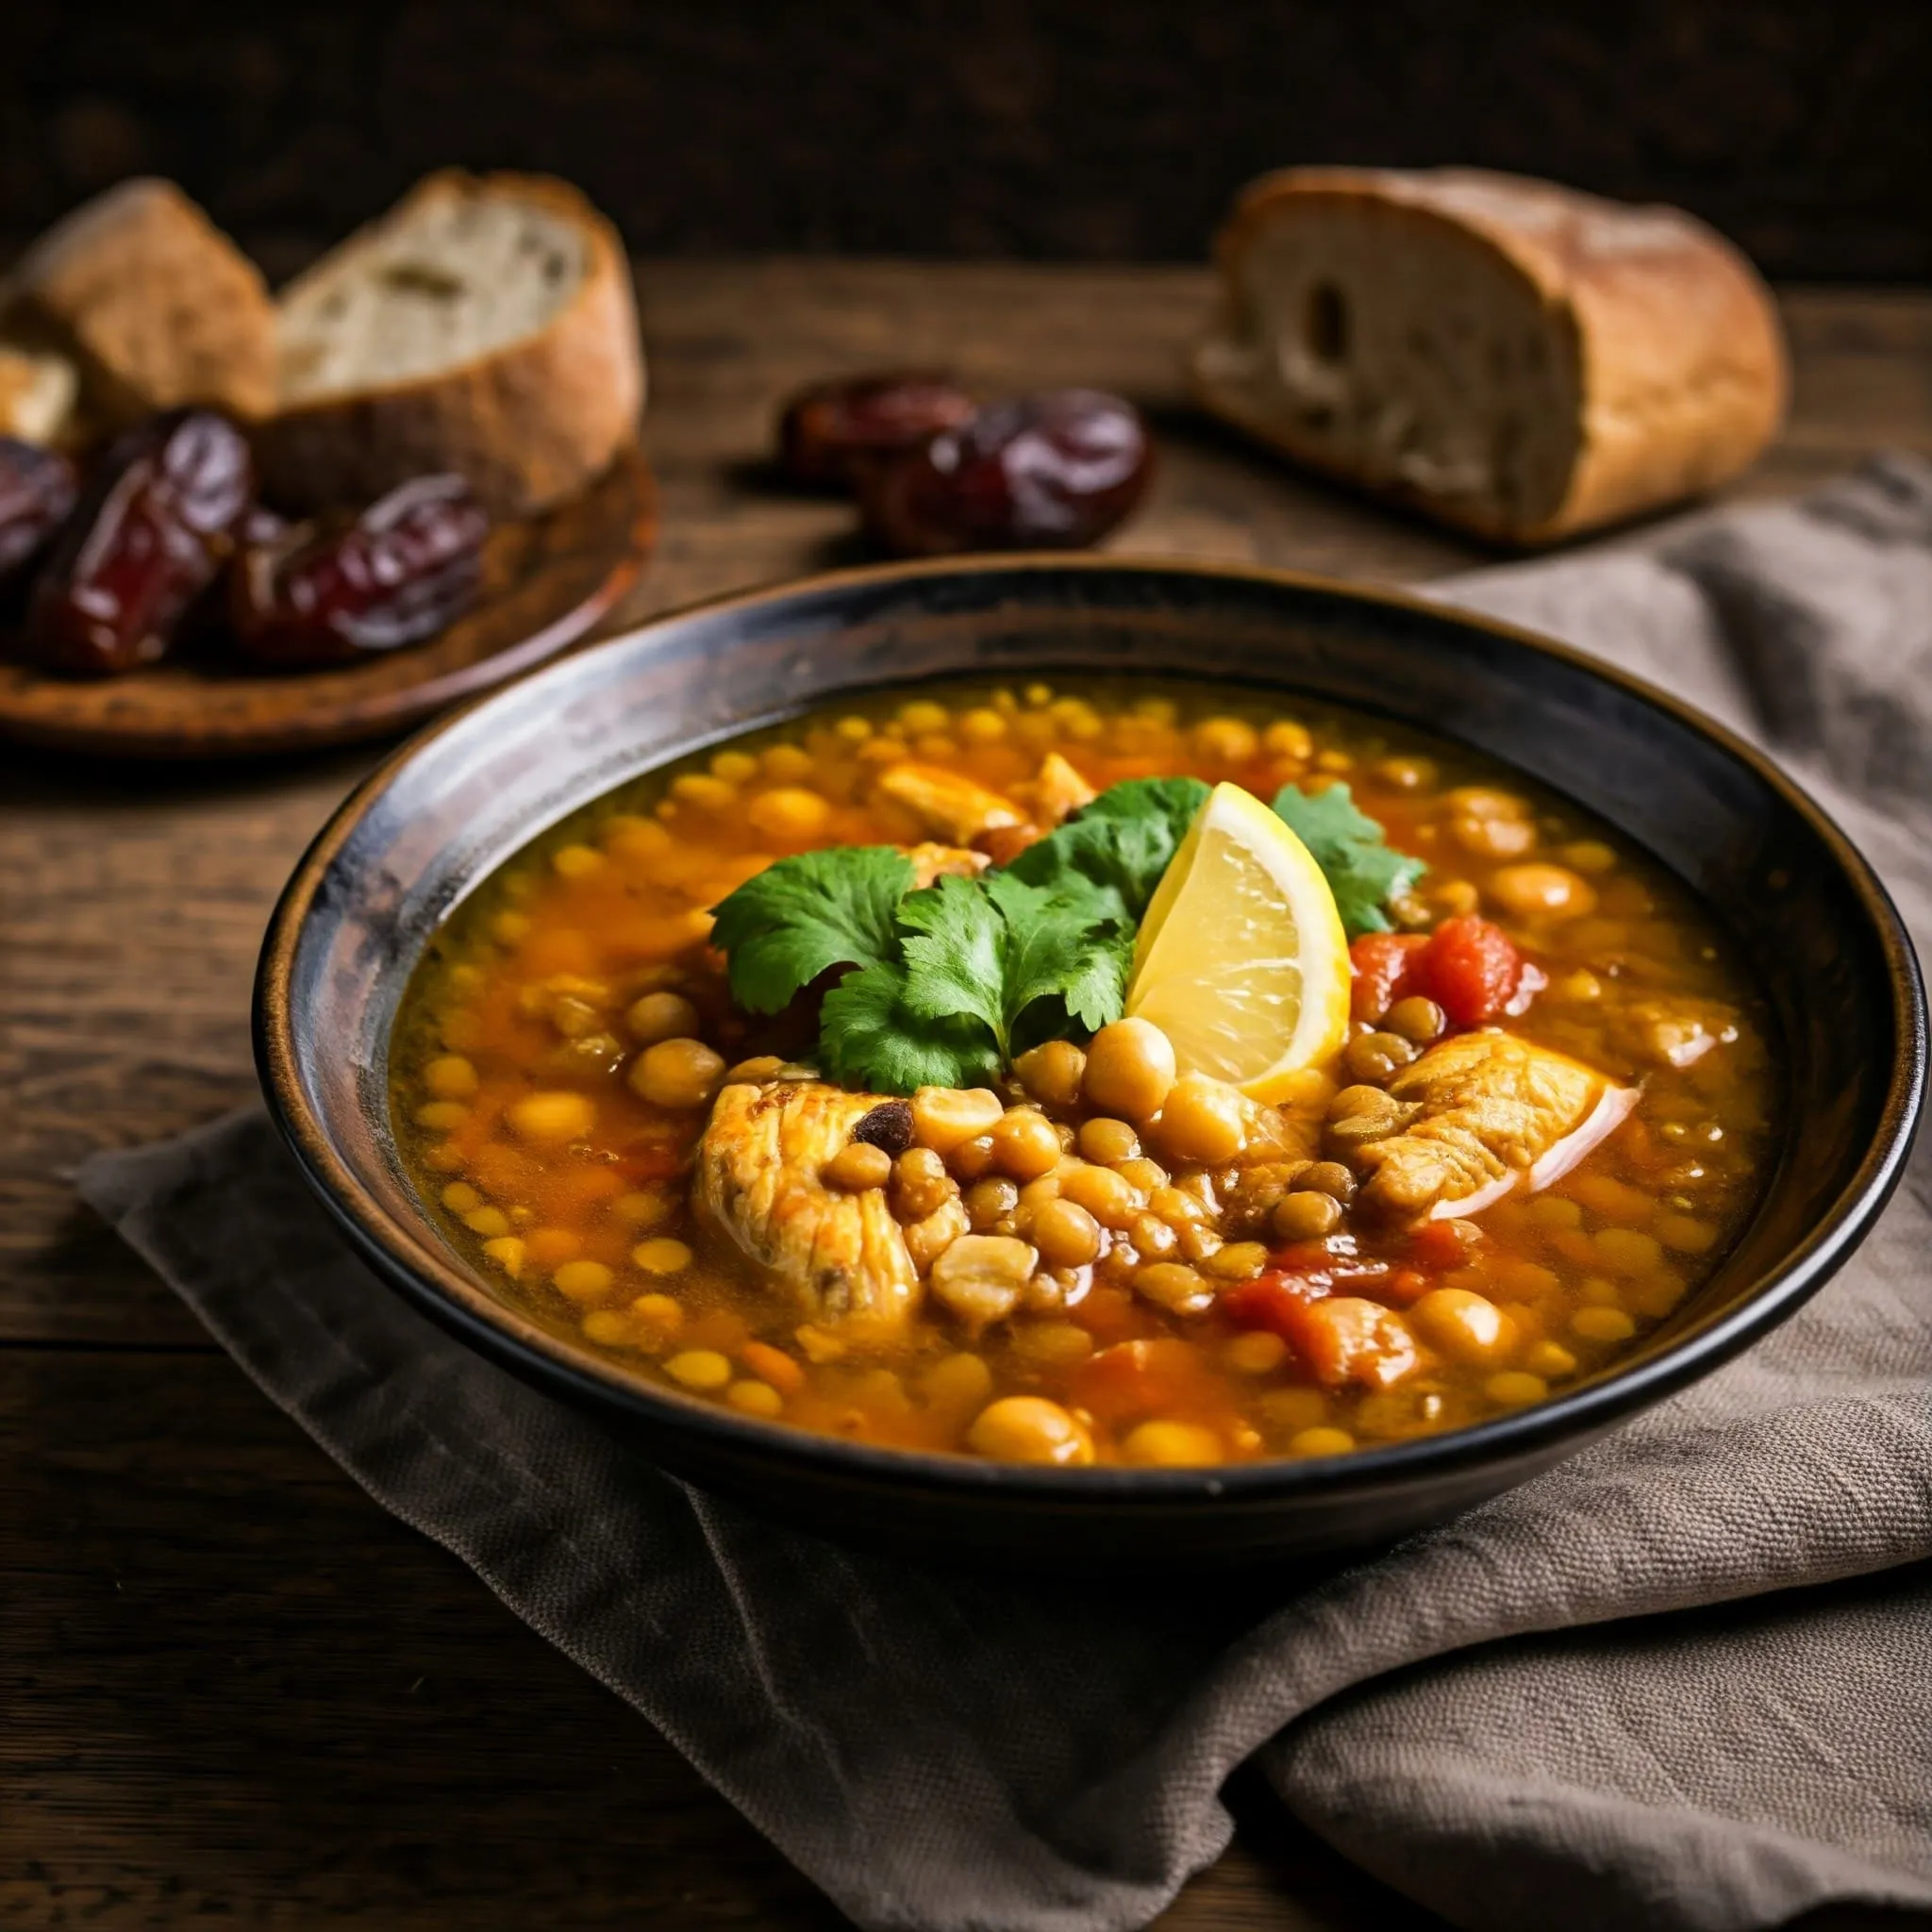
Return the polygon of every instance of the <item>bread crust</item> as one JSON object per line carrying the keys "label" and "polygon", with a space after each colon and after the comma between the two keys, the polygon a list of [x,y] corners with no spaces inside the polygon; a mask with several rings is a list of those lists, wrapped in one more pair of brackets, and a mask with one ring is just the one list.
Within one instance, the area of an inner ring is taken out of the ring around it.
{"label": "bread crust", "polygon": [[644,393],[644,370],[628,264],[616,230],[574,186],[546,176],[443,170],[424,179],[393,210],[360,231],[283,293],[283,301],[372,237],[432,198],[504,195],[543,207],[582,232],[587,269],[570,302],[537,333],[436,374],[283,408],[259,428],[257,441],[266,491],[293,510],[365,503],[415,475],[450,470],[464,475],[494,514],[521,516],[578,492],[635,437]]}
{"label": "bread crust", "polygon": [[[1553,511],[1523,522],[1466,498],[1443,499],[1405,484],[1369,486],[1491,541],[1530,546],[1622,520],[1711,489],[1746,469],[1775,435],[1789,400],[1789,360],[1773,296],[1744,257],[1708,226],[1674,208],[1628,206],[1538,180],[1474,170],[1285,169],[1244,189],[1216,240],[1215,258],[1232,303],[1242,260],[1261,232],[1288,211],[1323,205],[1370,210],[1391,229],[1391,245],[1422,230],[1490,251],[1530,287],[1549,322],[1556,348],[1574,362],[1579,400],[1576,450],[1566,488]],[[1190,362],[1194,392],[1204,407],[1296,459],[1355,483],[1365,481],[1321,448],[1205,374],[1200,356]]]}
{"label": "bread crust", "polygon": [[24,343],[51,347],[72,358],[81,372],[82,408],[96,428],[117,428],[158,409],[205,403],[250,422],[273,408],[275,391],[274,308],[259,272],[180,190],[166,180],[141,176],[122,183],[73,211],[31,245],[0,290],[1,332]]}

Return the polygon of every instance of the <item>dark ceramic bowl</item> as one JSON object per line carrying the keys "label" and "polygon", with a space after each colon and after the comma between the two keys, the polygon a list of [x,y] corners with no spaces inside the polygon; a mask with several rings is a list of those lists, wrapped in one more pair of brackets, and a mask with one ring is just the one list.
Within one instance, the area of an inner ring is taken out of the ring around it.
{"label": "dark ceramic bowl", "polygon": [[[662,1466],[798,1521],[905,1547],[1055,1568],[1251,1561],[1371,1542],[1441,1518],[1524,1478],[1729,1358],[1790,1313],[1839,1268],[1870,1226],[1902,1169],[1925,1080],[1925,1013],[1916,962],[1893,908],[1865,862],[1817,808],[1754,751],[1663,695],[1550,641],[1399,596],[1283,574],[1105,558],[1022,558],[884,567],[731,598],[658,622],[558,664],[435,727],[391,758],[335,815],[292,876],[269,930],[256,993],[257,1049],[271,1107],[305,1171],[348,1237],[382,1279],[483,1354],[627,1435]],[[1554,787],[1617,825],[1699,891],[1757,962],[1782,1027],[1790,1131],[1757,1218],[1705,1288],[1616,1370],[1551,1401],[1464,1430],[1326,1459],[1201,1470],[1045,1470],[867,1447],[741,1417],[654,1386],[526,1319],[446,1245],[411,1189],[391,1137],[386,1088],[387,1047],[399,998],[429,936],[458,900],[532,835],[622,781],[687,751],[848,691],[957,673],[1076,675],[1082,668],[1240,680],[1335,700],[1447,733]]]}

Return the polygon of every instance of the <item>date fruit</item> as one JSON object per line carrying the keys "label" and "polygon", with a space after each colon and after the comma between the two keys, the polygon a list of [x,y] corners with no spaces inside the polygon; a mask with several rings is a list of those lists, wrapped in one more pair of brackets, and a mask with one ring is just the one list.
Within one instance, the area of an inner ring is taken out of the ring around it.
{"label": "date fruit", "polygon": [[779,426],[780,463],[792,482],[810,488],[850,487],[863,462],[917,448],[933,435],[961,425],[974,415],[975,405],[943,373],[904,370],[826,381],[799,391],[782,409]]}
{"label": "date fruit", "polygon": [[859,497],[869,533],[886,551],[904,557],[1029,547],[1072,548],[1092,543],[1118,525],[1139,503],[1152,473],[1152,447],[1139,412],[1120,398],[1095,391],[1068,389],[1025,395],[988,406],[961,426],[942,432],[918,449],[863,468]]}
{"label": "date fruit", "polygon": [[155,417],[116,443],[34,586],[25,632],[28,654],[49,669],[83,675],[110,676],[156,663],[167,654],[190,608],[214,579],[233,550],[236,532],[254,497],[254,471],[247,441],[231,421],[209,410],[184,409]]}
{"label": "date fruit", "polygon": [[238,648],[257,662],[290,668],[346,663],[417,642],[442,629],[470,605],[480,589],[482,552],[490,519],[465,481],[457,475],[436,474],[403,484],[359,514],[296,525],[243,549],[231,577],[230,614]]}
{"label": "date fruit", "polygon": [[63,455],[14,438],[0,437],[0,589],[8,586],[49,542],[73,508],[78,494],[78,479],[73,464]]}

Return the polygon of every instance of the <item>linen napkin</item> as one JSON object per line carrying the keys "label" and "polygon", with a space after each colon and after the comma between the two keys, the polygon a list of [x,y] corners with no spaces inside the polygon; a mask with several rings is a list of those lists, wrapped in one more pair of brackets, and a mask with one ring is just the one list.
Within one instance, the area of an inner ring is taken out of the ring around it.
{"label": "linen napkin", "polygon": [[[1084,1932],[1143,1925],[1229,1839],[1221,1784],[1254,1756],[1285,1806],[1364,1867],[1457,1924],[1474,1928],[1758,1927],[1828,1906],[1880,1907],[1932,1924],[1932,1202],[1924,1155],[1856,1261],[1799,1315],[1736,1363],[1550,1472],[1388,1552],[1301,1584],[1190,1575],[1149,1586],[1040,1584],[925,1570],[796,1535],[675,1481],[414,1316],[344,1250],[257,1110],[157,1147],[90,1160],[80,1191],[183,1296],[257,1383],[382,1505],[450,1548],[526,1621],[641,1711],[860,1925],[936,1932]],[[1554,631],[1682,691],[1788,756],[1887,876],[1923,951],[1932,935],[1932,465],[1894,457],[1799,504],[1703,516],[1630,549],[1489,572],[1439,587],[1442,595]]]}

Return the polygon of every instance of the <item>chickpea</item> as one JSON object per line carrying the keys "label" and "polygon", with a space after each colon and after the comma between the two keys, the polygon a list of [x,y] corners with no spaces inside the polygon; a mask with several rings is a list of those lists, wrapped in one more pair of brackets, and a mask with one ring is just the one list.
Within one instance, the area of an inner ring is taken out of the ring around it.
{"label": "chickpea", "polygon": [[1288,1454],[1293,1457],[1324,1457],[1344,1453],[1355,1448],[1355,1438],[1344,1429],[1329,1425],[1317,1425],[1301,1430],[1291,1437],[1286,1445]]}
{"label": "chickpea", "polygon": [[668,1039],[694,1037],[700,1023],[696,1008],[685,997],[666,991],[644,993],[630,1006],[625,1014],[625,1024],[640,1046],[648,1046]]}
{"label": "chickpea", "polygon": [[983,1406],[991,1392],[992,1379],[991,1369],[979,1356],[962,1351],[943,1357],[925,1372],[920,1386],[922,1394],[931,1407],[961,1416]]}
{"label": "chickpea", "polygon": [[904,1235],[908,1254],[918,1273],[924,1274],[956,1241],[971,1233],[970,1223],[962,1201],[954,1196],[948,1199],[930,1214],[904,1225]]}
{"label": "chickpea", "polygon": [[1145,1121],[1160,1110],[1175,1082],[1176,1063],[1173,1044],[1159,1028],[1144,1019],[1125,1018],[1102,1028],[1089,1044],[1083,1085],[1084,1098],[1097,1109],[1131,1120]]}
{"label": "chickpea", "polygon": [[781,1393],[768,1384],[752,1379],[741,1379],[731,1383],[725,1391],[725,1402],[741,1412],[762,1419],[775,1418],[782,1412],[784,1402]]}
{"label": "chickpea", "polygon": [[638,1243],[630,1252],[631,1263],[643,1273],[661,1275],[680,1274],[691,1266],[693,1258],[692,1249],[685,1242],[671,1237],[656,1237]]}
{"label": "chickpea", "polygon": [[1222,1360],[1226,1367],[1238,1374],[1255,1375],[1266,1374],[1282,1365],[1288,1355],[1288,1344],[1281,1337],[1269,1330],[1255,1329],[1233,1337],[1223,1350]]}
{"label": "chickpea", "polygon": [[590,846],[574,843],[561,848],[553,857],[552,865],[558,875],[569,880],[583,878],[602,869],[608,861],[604,854]]}
{"label": "chickpea", "polygon": [[588,1097],[572,1091],[541,1091],[528,1094],[512,1103],[505,1114],[508,1124],[519,1139],[537,1144],[558,1145],[586,1138],[594,1124],[596,1108]]}
{"label": "chickpea", "polygon": [[1079,1267],[1091,1263],[1100,1254],[1103,1238],[1100,1224],[1089,1209],[1070,1200],[1056,1198],[1042,1203],[1031,1218],[1031,1240],[1049,1267]]}
{"label": "chickpea", "polygon": [[953,1314],[975,1328],[1010,1315],[1034,1270],[1038,1257],[1033,1246],[1013,1237],[969,1233],[954,1239],[933,1262],[929,1280],[934,1298]]}
{"label": "chickpea", "polygon": [[1576,1310],[1571,1318],[1570,1327],[1573,1333],[1589,1341],[1607,1343],[1628,1340],[1635,1332],[1635,1324],[1631,1317],[1616,1307],[1602,1306],[1589,1306]]}
{"label": "chickpea", "polygon": [[1138,1466],[1199,1466],[1218,1464],[1224,1459],[1221,1441],[1212,1430],[1199,1424],[1158,1419],[1141,1423],[1131,1431],[1122,1445],[1123,1460]]}
{"label": "chickpea", "polygon": [[1342,1208],[1331,1195],[1314,1191],[1291,1192],[1281,1200],[1271,1215],[1271,1226],[1274,1235],[1284,1242],[1294,1243],[1322,1239],[1334,1232],[1342,1220]]}
{"label": "chickpea", "polygon": [[519,1277],[526,1257],[526,1243],[521,1239],[514,1237],[505,1237],[485,1241],[482,1253],[514,1280]]}
{"label": "chickpea", "polygon": [[632,1062],[627,1077],[632,1090],[649,1104],[673,1111],[707,1107],[724,1077],[725,1064],[723,1057],[695,1038],[670,1038],[649,1046]]}
{"label": "chickpea", "polygon": [[964,1191],[963,1202],[972,1228],[976,1232],[1006,1232],[998,1225],[1015,1213],[1020,1191],[1013,1181],[1003,1176],[990,1175],[975,1182]]}
{"label": "chickpea", "polygon": [[1271,758],[1299,760],[1306,760],[1313,756],[1314,748],[1313,737],[1303,724],[1289,720],[1278,720],[1268,726],[1262,737],[1263,747]]}
{"label": "chickpea", "polygon": [[1054,1124],[1039,1112],[1028,1108],[1015,1108],[1007,1112],[991,1134],[991,1155],[994,1165],[1016,1181],[1027,1182],[1049,1171],[1058,1163],[1062,1150]]}
{"label": "chickpea", "polygon": [[1086,1428],[1059,1405],[1041,1397],[1021,1395],[1000,1398],[980,1412],[968,1431],[968,1443],[974,1451],[994,1460],[1054,1466],[1084,1466],[1093,1462],[1093,1445]]}
{"label": "chickpea", "polygon": [[1379,760],[1374,768],[1375,774],[1385,783],[1397,790],[1411,791],[1424,789],[1435,782],[1438,771],[1434,761],[1424,758],[1391,756]]}
{"label": "chickpea", "polygon": [[1110,1167],[1139,1156],[1141,1148],[1140,1139],[1129,1123],[1106,1116],[1096,1116],[1084,1123],[1078,1130],[1076,1144],[1081,1155],[1089,1161]]}
{"label": "chickpea", "polygon": [[1110,1169],[1079,1164],[1060,1178],[1060,1198],[1086,1208],[1103,1226],[1124,1229],[1147,1204],[1137,1189]]}
{"label": "chickpea", "polygon": [[1196,1269],[1179,1262],[1154,1262],[1140,1267],[1132,1278],[1135,1292],[1175,1314],[1192,1314],[1205,1311],[1214,1302],[1213,1291]]}
{"label": "chickpea", "polygon": [[1618,860],[1614,850],[1607,844],[1595,841],[1582,841],[1564,846],[1560,855],[1567,863],[1577,871],[1586,874],[1601,874],[1614,869]]}
{"label": "chickpea", "polygon": [[1150,1262],[1172,1258],[1178,1252],[1179,1239],[1175,1229],[1168,1223],[1150,1211],[1136,1217],[1126,1231],[1137,1252]]}
{"label": "chickpea", "polygon": [[478,1190],[465,1182],[454,1182],[441,1189],[439,1199],[445,1208],[458,1214],[466,1214],[483,1206],[484,1198]]}
{"label": "chickpea", "polygon": [[821,1178],[827,1186],[847,1192],[862,1192],[884,1187],[892,1174],[892,1159],[883,1149],[869,1143],[853,1141],[838,1151],[821,1169]]}
{"label": "chickpea", "polygon": [[1205,1219],[1212,1210],[1193,1192],[1176,1185],[1166,1185],[1151,1191],[1148,1204],[1150,1210],[1171,1225],[1177,1227]]}
{"label": "chickpea", "polygon": [[1440,1006],[1425,997],[1411,995],[1397,1001],[1385,1017],[1384,1024],[1388,1030],[1412,1043],[1425,1044],[1441,1037],[1446,1026],[1446,1016]]}
{"label": "chickpea", "polygon": [[1491,876],[1488,890],[1491,897],[1505,913],[1519,919],[1545,918],[1565,919],[1586,916],[1596,909],[1597,891],[1577,873],[1559,865],[1532,862],[1503,867]]}
{"label": "chickpea", "polygon": [[1006,1111],[998,1094],[988,1089],[961,1090],[931,1086],[919,1089],[911,1101],[914,1138],[922,1144],[943,1157],[964,1141],[992,1131]]}
{"label": "chickpea", "polygon": [[1344,1065],[1351,1079],[1358,1083],[1374,1084],[1386,1081],[1397,1071],[1417,1058],[1417,1047],[1397,1032],[1377,1030],[1358,1037],[1349,1042],[1343,1053]]}
{"label": "chickpea", "polygon": [[470,1060],[458,1055],[445,1055],[430,1059],[424,1071],[424,1083],[428,1091],[435,1099],[460,1101],[475,1097],[480,1082],[475,1069]]}
{"label": "chickpea", "polygon": [[1514,1324],[1488,1298],[1468,1290],[1444,1287],[1424,1293],[1409,1310],[1409,1324],[1428,1343],[1457,1361],[1478,1366],[1494,1365],[1508,1354],[1516,1339]]}
{"label": "chickpea", "polygon": [[454,1101],[432,1101],[418,1108],[412,1117],[416,1124],[439,1132],[451,1131],[462,1125],[469,1119],[469,1109],[462,1103]]}
{"label": "chickpea", "polygon": [[987,1132],[959,1142],[945,1158],[948,1169],[962,1185],[974,1182],[991,1173],[994,1164],[994,1141],[992,1134]]}
{"label": "chickpea", "polygon": [[898,1157],[892,1169],[893,1210],[902,1222],[922,1221],[957,1195],[958,1189],[938,1155],[927,1147],[913,1147]]}
{"label": "chickpea", "polygon": [[1456,844],[1474,858],[1500,860],[1521,858],[1534,848],[1537,839],[1536,826],[1528,819],[1495,817],[1462,817],[1453,820],[1449,830]]}
{"label": "chickpea", "polygon": [[1078,1100],[1086,1069],[1086,1053],[1072,1041],[1051,1041],[1020,1056],[1014,1062],[1014,1071],[1032,1099],[1045,1106],[1070,1108]]}
{"label": "chickpea", "polygon": [[1258,756],[1261,741],[1255,729],[1241,720],[1226,717],[1213,717],[1195,726],[1192,734],[1194,750],[1203,760],[1211,765],[1239,766],[1251,762]]}
{"label": "chickpea", "polygon": [[1260,1241],[1231,1241],[1224,1243],[1216,1253],[1201,1261],[1202,1272],[1212,1279],[1238,1282],[1251,1279],[1262,1273],[1268,1262],[1268,1248]]}
{"label": "chickpea", "polygon": [[475,1233],[492,1239],[509,1235],[511,1228],[508,1216],[500,1209],[491,1206],[481,1206],[471,1210],[463,1216],[464,1224]]}
{"label": "chickpea", "polygon": [[779,844],[808,845],[823,837],[833,814],[831,805],[817,792],[795,786],[783,786],[757,794],[746,808],[746,819],[760,835]]}
{"label": "chickpea", "polygon": [[1303,1170],[1292,1184],[1293,1191],[1317,1192],[1330,1196],[1344,1207],[1353,1200],[1357,1185],[1355,1175],[1346,1166],[1335,1161],[1319,1161]]}
{"label": "chickpea", "polygon": [[1137,1157],[1118,1163],[1115,1171],[1136,1187],[1150,1194],[1157,1189],[1166,1186],[1169,1179],[1168,1171],[1158,1163],[1144,1157]]}
{"label": "chickpea", "polygon": [[724,1389],[733,1378],[732,1364],[723,1353],[708,1349],[694,1349],[681,1352],[664,1362],[666,1373],[684,1387],[703,1392],[711,1392]]}
{"label": "chickpea", "polygon": [[1246,1143],[1246,1121],[1241,1094],[1226,1084],[1203,1074],[1189,1074],[1174,1082],[1161,1109],[1158,1125],[1160,1143],[1176,1159],[1216,1167],[1237,1158]]}
{"label": "chickpea", "polygon": [[554,1272],[552,1279],[558,1291],[571,1300],[581,1303],[597,1300],[608,1291],[614,1280],[613,1271],[607,1265],[591,1260],[572,1260],[564,1263]]}

